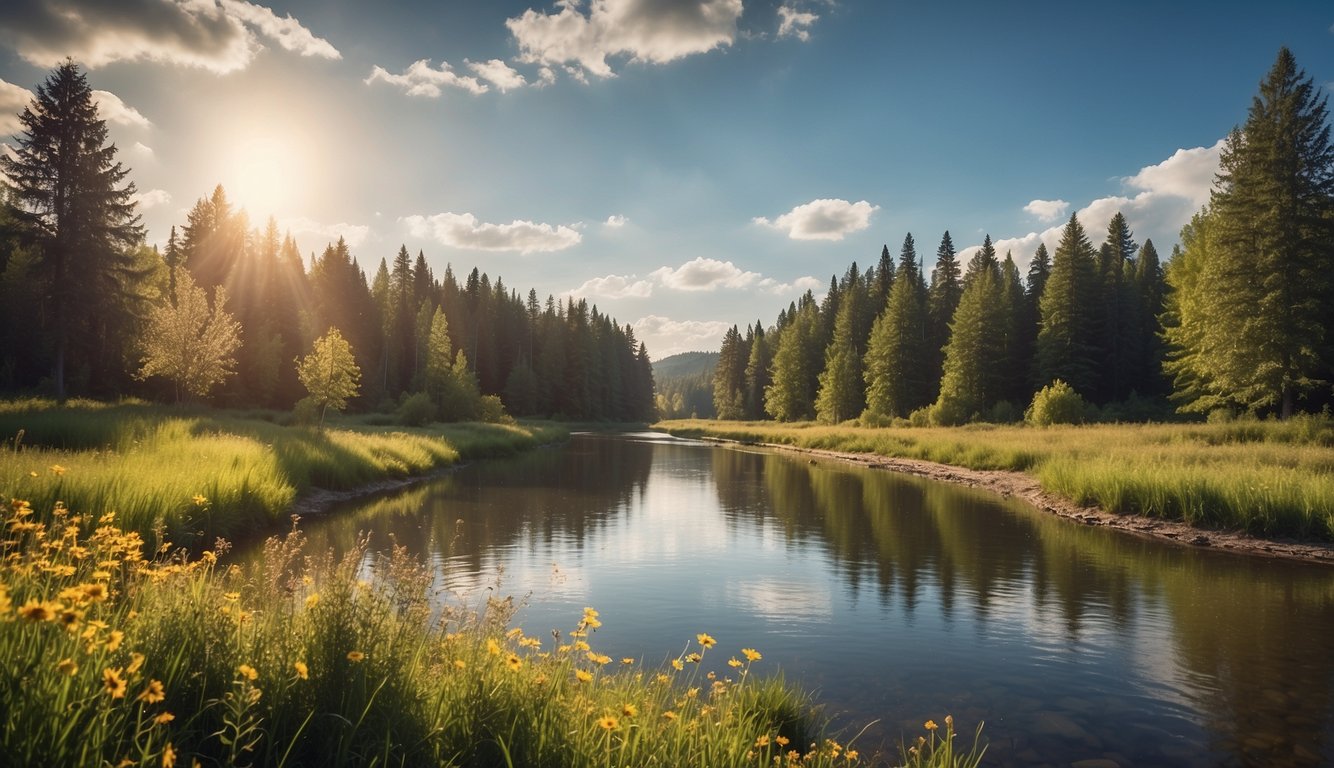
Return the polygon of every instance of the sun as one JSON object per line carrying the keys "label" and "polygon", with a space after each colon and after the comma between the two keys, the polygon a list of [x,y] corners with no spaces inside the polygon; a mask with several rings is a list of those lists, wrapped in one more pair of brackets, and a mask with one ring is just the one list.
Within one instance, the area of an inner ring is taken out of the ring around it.
{"label": "sun", "polygon": [[307,149],[297,137],[277,130],[255,130],[232,137],[224,154],[225,164],[222,169],[223,185],[229,198],[236,207],[245,209],[253,222],[260,222],[271,216],[280,218],[302,214],[308,204],[308,191],[313,188],[312,164],[308,162]]}

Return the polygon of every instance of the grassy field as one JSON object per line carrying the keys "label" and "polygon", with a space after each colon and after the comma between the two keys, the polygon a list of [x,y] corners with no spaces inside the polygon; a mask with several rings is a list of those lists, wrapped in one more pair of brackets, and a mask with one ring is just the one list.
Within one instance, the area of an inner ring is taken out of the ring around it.
{"label": "grassy field", "polygon": [[[765,675],[762,651],[723,644],[694,629],[681,656],[656,669],[633,659],[612,659],[596,651],[597,611],[588,607],[556,640],[542,627],[534,636],[509,626],[510,601],[443,608],[435,601],[430,572],[401,556],[382,556],[369,570],[364,548],[338,561],[306,556],[299,533],[269,540],[263,561],[246,569],[225,566],[211,550],[193,559],[170,547],[148,558],[138,535],[58,509],[44,525],[26,504],[13,503],[2,516],[7,536],[0,546],[0,742],[7,764],[64,766],[283,765],[602,766],[837,766],[875,762],[858,754],[855,737],[828,736],[808,698],[776,676]],[[941,720],[901,754],[913,765],[976,765],[976,760],[955,763],[953,721]],[[708,659],[727,658],[726,675],[704,672]]]}
{"label": "grassy field", "polygon": [[1334,541],[1334,419],[1305,416],[1284,422],[1252,421],[1217,424],[1113,424],[1038,428],[1025,426],[972,425],[964,427],[874,428],[847,425],[777,424],[770,422],[670,421],[657,426],[679,436],[702,436],[919,459],[977,469],[1015,470],[1032,474],[1046,490],[1083,504],[1095,504],[1110,511],[1183,520],[1197,526],[1245,531],[1262,536]]}
{"label": "grassy field", "polygon": [[566,437],[565,428],[555,425],[456,424],[422,428],[376,426],[354,418],[335,419],[324,431],[281,425],[288,415],[272,412],[248,413],[166,407],[139,403],[113,404],[74,402],[61,407],[43,399],[0,403],[0,432],[8,446],[0,456],[0,495],[28,500],[36,510],[54,509],[57,501],[88,516],[114,512],[117,525],[151,538],[158,529],[174,541],[202,548],[219,536],[232,538],[285,525],[287,511],[298,495],[310,488],[351,489],[381,480],[418,475],[465,460],[500,456]]}

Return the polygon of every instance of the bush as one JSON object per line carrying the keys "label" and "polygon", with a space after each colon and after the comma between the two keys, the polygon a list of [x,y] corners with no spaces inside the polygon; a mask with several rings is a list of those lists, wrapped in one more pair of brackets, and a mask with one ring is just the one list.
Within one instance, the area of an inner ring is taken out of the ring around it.
{"label": "bush", "polygon": [[429,395],[421,392],[407,396],[397,409],[396,416],[398,423],[407,426],[420,427],[430,423],[434,420],[436,413],[436,408]]}
{"label": "bush", "polygon": [[997,424],[1007,424],[1019,422],[1023,416],[1015,405],[1008,401],[1004,400],[995,404],[988,413],[985,420],[990,423]]}
{"label": "bush", "polygon": [[932,411],[932,406],[925,406],[912,412],[908,418],[909,425],[915,427],[926,427],[931,425],[932,421],[931,415]]}
{"label": "bush", "polygon": [[494,423],[513,423],[513,419],[506,411],[502,401],[497,395],[485,395],[480,398],[478,413],[478,419],[483,422]]}
{"label": "bush", "polygon": [[295,405],[293,411],[293,420],[296,425],[305,426],[312,426],[319,422],[319,406],[313,398],[306,397],[299,400]]}
{"label": "bush", "polygon": [[1025,414],[1025,419],[1028,423],[1038,426],[1045,426],[1057,424],[1075,424],[1084,422],[1087,404],[1077,392],[1062,380],[1057,379],[1036,393],[1030,406]]}

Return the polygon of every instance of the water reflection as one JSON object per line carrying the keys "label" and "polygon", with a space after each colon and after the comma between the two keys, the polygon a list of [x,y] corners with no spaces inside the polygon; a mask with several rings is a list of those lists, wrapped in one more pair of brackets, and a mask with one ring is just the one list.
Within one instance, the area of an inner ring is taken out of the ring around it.
{"label": "water reflection", "polygon": [[479,464],[403,494],[343,509],[306,528],[315,546],[345,550],[364,529],[383,545],[392,537],[436,567],[442,586],[464,592],[494,588],[531,599],[519,619],[531,632],[572,624],[583,605],[596,605],[607,622],[596,640],[606,653],[660,662],[697,631],[710,631],[726,645],[753,645],[824,701],[837,724],[880,723],[865,738],[890,740],[950,711],[964,724],[987,720],[991,764],[1063,764],[1092,758],[1124,765],[1314,765],[1334,760],[1334,655],[1334,570],[1175,547],[1057,519],[992,494],[895,474],[763,452],[653,439],[590,437],[508,461]]}

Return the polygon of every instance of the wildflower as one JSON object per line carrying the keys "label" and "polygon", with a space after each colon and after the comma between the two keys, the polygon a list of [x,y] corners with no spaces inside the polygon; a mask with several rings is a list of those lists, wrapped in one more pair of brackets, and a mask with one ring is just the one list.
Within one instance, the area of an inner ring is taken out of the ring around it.
{"label": "wildflower", "polygon": [[68,631],[72,633],[77,632],[84,614],[83,612],[72,609],[67,609],[60,612],[56,621]]}
{"label": "wildflower", "polygon": [[679,659],[673,659],[671,662],[672,667],[676,670],[679,671],[683,670],[684,666],[683,662]]}
{"label": "wildflower", "polygon": [[107,599],[108,595],[108,591],[105,584],[92,583],[82,585],[78,588],[82,591],[85,599],[94,602],[101,602]]}
{"label": "wildflower", "polygon": [[674,722],[678,717],[674,711],[669,710],[662,713],[662,717],[666,720],[670,722]]}
{"label": "wildflower", "polygon": [[952,715],[947,715],[944,722],[947,728],[952,730],[954,722]]}
{"label": "wildflower", "polygon": [[308,667],[305,662],[298,660],[293,663],[294,670],[297,678],[301,680],[308,680]]}
{"label": "wildflower", "polygon": [[28,474],[30,478],[35,478],[39,476],[38,472],[34,471],[30,471]]}
{"label": "wildflower", "polygon": [[123,698],[126,692],[127,687],[127,683],[121,676],[120,670],[113,668],[105,668],[103,674],[104,691],[114,699]]}
{"label": "wildflower", "polygon": [[660,684],[666,684],[671,681],[671,677],[664,673],[658,673],[655,678],[656,682]]}
{"label": "wildflower", "polygon": [[255,681],[258,676],[257,670],[247,664],[241,664],[237,669],[238,673],[244,678],[249,681]]}
{"label": "wildflower", "polygon": [[930,719],[924,723],[924,728],[929,731],[933,731],[937,730],[938,726],[934,721]]}
{"label": "wildflower", "polygon": [[855,750],[847,750],[844,755],[848,762],[852,762],[856,761],[859,757],[859,753]]}
{"label": "wildflower", "polygon": [[211,566],[216,564],[217,560],[217,555],[211,551],[204,551],[201,556],[201,561]]}
{"label": "wildflower", "polygon": [[585,620],[590,619],[596,619],[600,614],[598,611],[590,607],[585,607],[583,610],[584,618]]}
{"label": "wildflower", "polygon": [[693,699],[697,697],[701,688],[696,687],[692,687],[687,690],[686,694],[687,698]]}
{"label": "wildflower", "polygon": [[159,681],[155,679],[151,679],[143,692],[139,695],[138,699],[148,704],[152,704],[160,702],[165,699],[165,692],[163,684]]}
{"label": "wildflower", "polygon": [[305,605],[308,610],[313,608],[318,604],[320,597],[318,593],[312,593],[306,597]]}
{"label": "wildflower", "polygon": [[520,646],[532,649],[540,649],[542,640],[540,638],[524,637],[519,640],[519,644]]}
{"label": "wildflower", "polygon": [[587,655],[587,658],[592,662],[599,665],[605,665],[611,661],[611,657],[595,653],[590,651]]}
{"label": "wildflower", "polygon": [[162,755],[162,768],[172,768],[175,766],[176,754],[171,742],[168,742],[164,748]]}
{"label": "wildflower", "polygon": [[54,620],[63,607],[59,602],[39,601],[35,599],[29,599],[18,611],[18,615],[25,620],[36,622]]}
{"label": "wildflower", "polygon": [[638,716],[638,708],[633,704],[627,703],[622,705],[622,715],[628,718],[632,718]]}
{"label": "wildflower", "polygon": [[702,655],[697,652],[692,652],[685,657],[685,661],[691,663],[699,663],[702,659]]}
{"label": "wildflower", "polygon": [[145,655],[136,652],[131,654],[131,662],[127,667],[126,672],[130,675],[136,674],[142,666],[145,660]]}
{"label": "wildflower", "polygon": [[501,649],[500,645],[492,638],[487,638],[487,650],[490,655],[500,655]]}
{"label": "wildflower", "polygon": [[593,681],[593,676],[591,673],[584,670],[575,670],[575,676],[577,681],[586,683]]}
{"label": "wildflower", "polygon": [[233,592],[227,592],[223,594],[224,599],[230,602],[234,602],[239,600],[240,596],[239,592],[231,591]]}
{"label": "wildflower", "polygon": [[522,660],[516,654],[510,653],[506,659],[506,666],[512,671],[518,671],[522,666]]}
{"label": "wildflower", "polygon": [[574,643],[574,649],[577,651],[581,651],[586,652],[590,650],[590,647],[588,643],[582,640],[579,640]]}
{"label": "wildflower", "polygon": [[697,635],[697,640],[702,647],[706,649],[713,647],[716,643],[716,640],[711,636],[706,633],[701,633]]}
{"label": "wildflower", "polygon": [[618,719],[610,715],[605,715],[596,722],[603,729],[609,731],[617,729],[619,725]]}
{"label": "wildflower", "polygon": [[768,746],[770,741],[769,736],[766,734],[757,738],[755,744],[755,748],[762,748]]}
{"label": "wildflower", "polygon": [[191,499],[196,506],[203,506],[208,500],[206,497],[200,494],[195,494]]}
{"label": "wildflower", "polygon": [[175,719],[175,716],[170,712],[162,712],[152,719],[155,725],[166,725]]}
{"label": "wildflower", "polygon": [[631,665],[635,663],[635,659],[628,657],[623,657],[620,662],[624,665]]}
{"label": "wildflower", "polygon": [[49,471],[53,474],[57,476],[62,476],[66,473],[67,469],[61,465],[57,464],[49,466]]}
{"label": "wildflower", "polygon": [[70,658],[65,658],[60,661],[56,667],[59,672],[68,676],[72,676],[75,675],[78,669],[78,665]]}
{"label": "wildflower", "polygon": [[353,663],[364,661],[365,655],[362,651],[354,650],[346,653],[346,658]]}
{"label": "wildflower", "polygon": [[743,666],[743,662],[733,657],[728,660],[727,664],[733,668],[737,668]]}
{"label": "wildflower", "polygon": [[780,747],[784,747],[788,745],[790,740],[786,736],[779,735],[774,738],[774,742]]}
{"label": "wildflower", "polygon": [[759,652],[752,648],[743,648],[742,653],[746,658],[750,662],[761,660],[762,656]]}
{"label": "wildflower", "polygon": [[461,670],[466,669],[466,664],[462,659],[457,659],[453,661],[453,665],[456,669]]}

